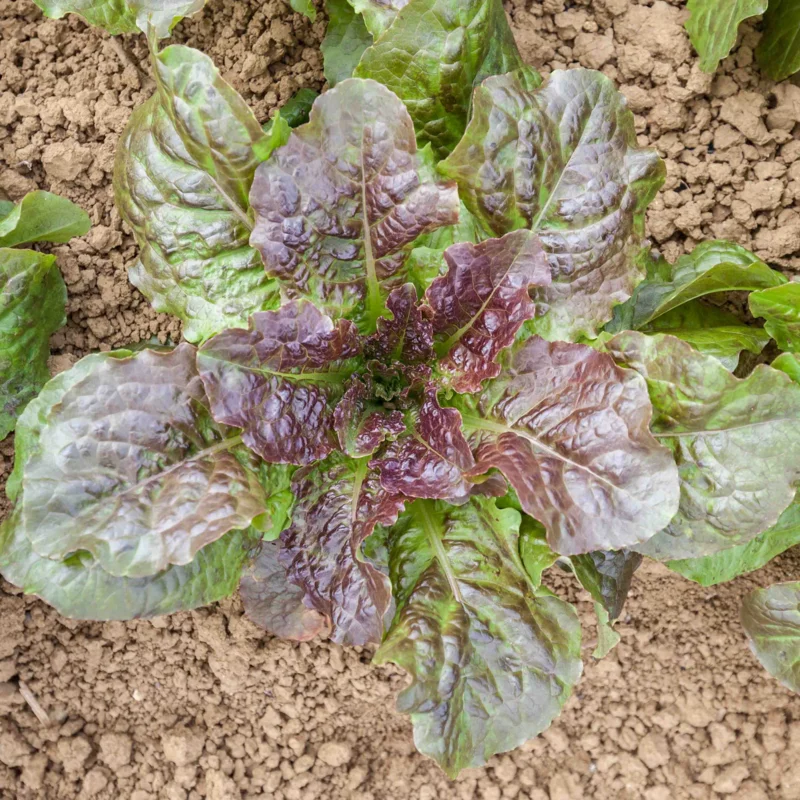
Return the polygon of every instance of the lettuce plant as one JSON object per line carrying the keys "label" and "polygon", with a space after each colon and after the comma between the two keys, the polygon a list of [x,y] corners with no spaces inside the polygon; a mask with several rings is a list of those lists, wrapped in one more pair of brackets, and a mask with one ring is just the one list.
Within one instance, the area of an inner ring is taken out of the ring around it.
{"label": "lettuce plant", "polygon": [[756,50],[756,57],[761,67],[770,78],[777,81],[783,80],[800,70],[800,37],[796,34],[800,27],[800,5],[794,0],[689,0],[687,6],[691,13],[686,25],[692,42],[700,57],[700,68],[707,72],[715,71],[720,61],[727,56],[736,42],[738,27],[742,21],[760,15],[764,15],[763,34]]}
{"label": "lettuce plant", "polygon": [[66,288],[53,256],[24,247],[42,242],[63,243],[88,231],[91,223],[86,213],[64,198],[42,191],[34,191],[25,196],[18,205],[0,199],[0,438],[4,438],[15,428],[17,416],[48,380],[49,337],[65,323]]}
{"label": "lettuce plant", "polygon": [[[518,57],[499,0],[330,0],[324,67],[331,85],[294,130],[281,114],[265,130],[207,57],[190,48],[157,43],[198,2],[39,0],[51,16],[74,11],[112,31],[140,28],[149,36],[155,94],[134,112],[121,140],[114,177],[117,205],[141,248],[130,278],[158,309],[180,317],[186,341],[172,349],[122,350],[88,356],[49,382],[20,416],[9,494],[15,507],[0,531],[0,571],[9,580],[75,618],[128,619],[193,608],[239,590],[248,616],[273,634],[300,641],[323,635],[342,645],[377,645],[375,662],[400,664],[412,678],[398,705],[412,716],[416,746],[452,776],[536,735],[556,717],[581,673],[580,627],[575,608],[543,586],[544,574],[557,563],[574,574],[596,603],[598,659],[619,639],[612,627],[642,557],[656,558],[693,579],[746,572],[797,539],[795,494],[800,476],[800,371],[790,353],[748,372],[741,353],[759,357],[771,337],[789,351],[798,342],[794,284],[736,245],[712,241],[672,265],[650,252],[643,216],[665,173],[657,154],[637,146],[632,115],[607,77],[585,69],[553,73],[545,82]],[[732,289],[750,291],[751,310],[766,320],[763,329],[708,302]]]}

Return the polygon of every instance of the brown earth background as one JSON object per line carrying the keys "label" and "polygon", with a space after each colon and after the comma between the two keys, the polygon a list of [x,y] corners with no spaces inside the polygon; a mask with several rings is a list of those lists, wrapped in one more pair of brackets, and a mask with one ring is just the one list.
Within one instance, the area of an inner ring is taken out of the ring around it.
{"label": "brown earth background", "polygon": [[[449,783],[435,765],[414,751],[409,721],[393,710],[393,696],[406,680],[399,670],[371,667],[369,649],[345,649],[323,642],[296,644],[275,640],[245,620],[237,597],[202,611],[131,623],[75,623],[0,581],[0,800],[96,798],[100,800],[385,800],[639,800],[800,800],[800,699],[766,676],[748,650],[738,620],[739,598],[751,588],[799,576],[800,554],[789,552],[759,572],[724,586],[704,590],[651,563],[638,572],[620,627],[622,642],[603,662],[590,658],[595,633],[589,598],[566,578],[554,578],[560,593],[578,603],[584,625],[586,673],[562,715],[543,736]],[[651,238],[671,261],[707,237],[733,239],[790,272],[800,271],[800,85],[772,83],[761,76],[752,60],[758,26],[743,25],[739,45],[714,77],[701,73],[684,30],[684,2],[613,0],[513,0],[505,5],[525,60],[542,71],[577,66],[600,69],[619,84],[634,112],[640,144],[657,147],[667,166],[668,180],[647,214]],[[137,249],[113,205],[111,183],[115,145],[131,111],[150,95],[143,37],[119,37],[123,47],[74,18],[46,21],[30,0],[0,0],[0,191],[14,201],[37,187],[66,196],[89,212],[94,226],[87,236],[53,249],[69,290],[68,325],[52,339],[54,373],[93,349],[105,350],[151,337],[176,339],[181,331],[175,319],[155,313],[125,277]],[[207,52],[264,121],[301,87],[322,88],[323,14],[312,24],[279,0],[211,0],[203,13],[179,25],[173,38]],[[51,718],[43,727],[18,690],[22,680]],[[0,445],[0,473],[4,481],[14,458],[12,436]]]}

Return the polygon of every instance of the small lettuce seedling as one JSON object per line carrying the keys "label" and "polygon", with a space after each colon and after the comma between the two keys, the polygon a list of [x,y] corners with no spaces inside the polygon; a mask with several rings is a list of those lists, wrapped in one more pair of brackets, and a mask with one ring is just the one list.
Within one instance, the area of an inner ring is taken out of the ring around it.
{"label": "small lettuce seedling", "polygon": [[[340,644],[377,645],[376,661],[400,664],[412,676],[398,703],[413,719],[416,745],[452,776],[536,735],[555,718],[581,673],[580,627],[575,608],[545,588],[542,575],[557,563],[571,570],[592,596],[598,616],[597,658],[619,639],[612,627],[644,554],[690,577],[740,574],[792,542],[800,468],[800,387],[790,354],[746,372],[740,354],[760,355],[772,336],[788,351],[798,343],[794,284],[736,245],[708,242],[672,265],[652,253],[644,231],[645,210],[664,179],[664,166],[653,151],[638,146],[631,112],[608,78],[590,70],[556,71],[545,81],[520,61],[499,0],[329,0],[330,26],[324,49],[330,89],[314,101],[308,120],[293,130],[280,114],[266,131],[208,58],[190,47],[157,45],[181,14],[198,10],[200,3],[130,0],[110,8],[99,0],[39,1],[50,15],[75,11],[113,30],[143,29],[149,36],[156,93],[133,114],[120,142],[114,177],[117,205],[141,248],[130,278],[157,308],[183,320],[185,342],[171,350],[119,351],[88,356],[48,383],[19,418],[14,472],[6,488],[15,508],[0,530],[0,569],[6,578],[75,618],[128,619],[193,608],[240,590],[248,616],[276,635],[302,641],[323,635]],[[716,293],[751,290],[751,309],[767,321],[763,329],[708,302]]]}

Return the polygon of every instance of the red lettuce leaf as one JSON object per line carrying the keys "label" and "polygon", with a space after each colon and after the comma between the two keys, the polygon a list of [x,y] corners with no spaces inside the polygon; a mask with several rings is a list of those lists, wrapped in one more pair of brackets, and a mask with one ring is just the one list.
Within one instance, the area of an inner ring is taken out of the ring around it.
{"label": "red lettuce leaf", "polygon": [[343,384],[351,371],[343,362],[359,352],[360,342],[355,326],[348,321],[340,320],[335,324],[310,303],[291,302],[276,311],[260,312],[251,317],[249,330],[232,329],[213,337],[198,352],[198,368],[210,399],[213,419],[243,429],[243,442],[268,462],[305,465],[326,457],[337,446],[333,425],[333,402],[341,395]]}
{"label": "red lettuce leaf", "polygon": [[439,364],[440,369],[451,376],[450,384],[457,392],[474,392],[480,389],[482,381],[499,375],[501,367],[495,362],[498,354],[512,343],[521,325],[535,315],[536,307],[529,295],[529,287],[549,285],[551,278],[547,258],[537,237],[529,232],[520,230],[498,239],[490,239],[477,245],[467,243],[452,245],[443,255],[449,268],[447,274],[434,280],[426,293],[426,300],[433,309],[433,328],[439,339],[437,349],[443,357]]}
{"label": "red lettuce leaf", "polygon": [[321,96],[314,104],[308,123],[292,132],[288,142],[257,168],[250,196],[257,220],[249,243],[261,252],[268,273],[279,280],[289,298],[310,298],[329,315],[354,318],[365,331],[371,331],[392,288],[407,282],[406,263],[412,242],[422,234],[458,220],[458,198],[455,186],[422,179],[413,124],[402,102],[382,85],[372,80],[348,79]]}
{"label": "red lettuce leaf", "polygon": [[474,485],[464,475],[475,463],[470,447],[461,430],[461,415],[455,408],[442,408],[438,403],[436,386],[430,382],[425,389],[425,394],[408,433],[390,444],[370,464],[380,472],[380,482],[386,491],[417,498],[462,500],[469,495]]}
{"label": "red lettuce leaf", "polygon": [[369,468],[366,459],[354,460],[337,454],[321,463],[297,472],[292,486],[297,498],[292,525],[281,534],[282,548],[279,561],[286,567],[289,579],[304,590],[304,603],[330,620],[332,641],[344,645],[362,645],[380,642],[383,634],[383,618],[391,600],[391,587],[386,576],[361,557],[360,547],[377,525],[393,525],[405,502],[401,496],[389,493],[381,487],[376,473]]}
{"label": "red lettuce leaf", "polygon": [[485,386],[480,395],[460,397],[464,426],[478,462],[472,473],[478,474],[497,467],[515,488],[523,509],[546,527],[549,546],[563,555],[624,548],[647,540],[668,523],[678,507],[678,473],[669,452],[656,441],[648,430],[652,411],[644,382],[632,371],[619,369],[610,357],[582,344],[549,343],[535,336],[504,354],[503,373]]}
{"label": "red lettuce leaf", "polygon": [[408,283],[392,291],[386,302],[386,307],[393,315],[392,319],[382,317],[378,319],[376,333],[370,336],[365,343],[365,357],[375,359],[385,364],[400,362],[405,365],[422,363],[431,360],[434,354],[433,347],[433,326],[431,320],[431,309],[425,305],[419,305],[416,288],[413,284]]}

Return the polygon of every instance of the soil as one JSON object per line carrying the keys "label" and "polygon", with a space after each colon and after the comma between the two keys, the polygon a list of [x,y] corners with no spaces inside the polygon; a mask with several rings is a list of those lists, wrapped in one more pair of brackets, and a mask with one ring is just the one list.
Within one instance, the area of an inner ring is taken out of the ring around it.
{"label": "soil", "polygon": [[[703,590],[650,563],[637,573],[616,650],[602,662],[593,661],[591,602],[567,580],[556,577],[558,591],[577,601],[585,624],[586,674],[562,716],[543,736],[452,783],[414,749],[409,722],[392,710],[393,696],[406,680],[397,669],[370,667],[370,650],[340,648],[324,642],[292,644],[273,639],[246,621],[237,597],[208,609],[147,622],[76,624],[0,580],[0,799],[239,800],[375,800],[389,796],[397,800],[580,800],[684,800],[800,800],[800,700],[768,677],[748,651],[738,620],[738,601],[748,589],[798,575],[800,553],[789,552],[758,573],[717,588]],[[800,86],[768,82],[752,62],[758,27],[743,25],[739,45],[714,77],[701,73],[683,28],[683,2],[615,0],[513,0],[507,6],[523,56],[542,71],[581,65],[601,70],[617,81],[634,111],[640,144],[657,147],[667,164],[668,182],[648,212],[649,234],[670,260],[707,238],[733,239],[792,274],[800,269]],[[93,349],[108,349],[155,336],[162,342],[180,337],[176,320],[155,313],[125,278],[137,248],[112,205],[111,176],[116,142],[132,110],[150,91],[141,37],[120,37],[121,48],[74,17],[45,21],[30,0],[0,0],[0,192],[14,200],[39,187],[75,200],[92,216],[92,232],[54,250],[69,290],[68,325],[52,339],[54,373]],[[279,0],[211,0],[202,14],[179,25],[174,38],[207,52],[263,120],[301,87],[323,88],[319,44],[326,28],[322,13],[313,25]],[[13,440],[0,444],[2,479],[12,464]]]}

